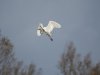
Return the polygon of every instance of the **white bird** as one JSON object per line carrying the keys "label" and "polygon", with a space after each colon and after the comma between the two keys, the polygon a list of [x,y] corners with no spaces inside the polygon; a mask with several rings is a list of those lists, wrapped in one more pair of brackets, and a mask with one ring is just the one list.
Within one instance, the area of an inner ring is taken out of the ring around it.
{"label": "white bird", "polygon": [[43,24],[40,23],[37,30],[37,35],[40,36],[43,34],[47,35],[50,39],[52,42],[53,40],[51,36],[51,32],[52,32],[54,28],[61,28],[61,25],[54,21],[49,21],[48,25],[46,26],[48,27],[43,27]]}

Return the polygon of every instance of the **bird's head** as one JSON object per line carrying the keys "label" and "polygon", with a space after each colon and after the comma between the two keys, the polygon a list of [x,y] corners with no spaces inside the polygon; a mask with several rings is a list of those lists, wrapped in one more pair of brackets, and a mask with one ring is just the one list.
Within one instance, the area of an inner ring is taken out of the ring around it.
{"label": "bird's head", "polygon": [[37,30],[41,30],[43,27],[44,26],[40,23],[37,29]]}
{"label": "bird's head", "polygon": [[43,24],[40,23],[37,30],[39,30],[43,29]]}
{"label": "bird's head", "polygon": [[40,28],[43,28],[43,24],[41,22],[39,25]]}

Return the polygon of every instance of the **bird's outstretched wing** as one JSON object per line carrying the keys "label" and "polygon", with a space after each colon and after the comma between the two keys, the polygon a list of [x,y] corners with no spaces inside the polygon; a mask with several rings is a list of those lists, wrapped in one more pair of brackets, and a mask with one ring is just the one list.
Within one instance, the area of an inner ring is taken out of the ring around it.
{"label": "bird's outstretched wing", "polygon": [[40,26],[39,24],[37,31],[37,35],[40,36],[41,36],[40,30]]}
{"label": "bird's outstretched wing", "polygon": [[55,28],[61,28],[61,25],[54,21],[49,21],[48,26],[44,28],[46,29],[45,30],[49,32],[49,33]]}
{"label": "bird's outstretched wing", "polygon": [[40,36],[41,36],[41,32],[43,32],[43,25],[44,24],[40,23],[37,30],[37,35]]}
{"label": "bird's outstretched wing", "polygon": [[37,29],[37,35],[40,36],[41,36],[40,30]]}

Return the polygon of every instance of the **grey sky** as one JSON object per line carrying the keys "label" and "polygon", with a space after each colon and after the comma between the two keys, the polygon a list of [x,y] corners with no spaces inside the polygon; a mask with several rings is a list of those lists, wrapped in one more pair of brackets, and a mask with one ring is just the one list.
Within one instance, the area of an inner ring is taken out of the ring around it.
{"label": "grey sky", "polygon": [[[57,66],[60,55],[63,53],[65,46],[65,44],[69,42],[69,41],[73,41],[74,42],[77,49],[77,52],[82,54],[84,56],[86,53],[91,52],[92,52],[92,58],[96,60],[94,61],[100,61],[100,32],[100,0],[0,0],[0,29],[2,30],[2,34],[3,34],[10,38],[14,45],[14,49],[19,60],[21,60],[25,61],[26,64],[29,63],[33,62],[39,67],[43,68],[43,71],[44,75],[50,74],[48,75],[53,75],[57,74],[58,71]],[[37,37],[36,32],[37,27],[39,23],[43,23],[46,26],[49,20],[53,20],[56,21],[62,25],[62,29],[56,30],[55,28],[53,36],[54,41],[52,43],[47,37],[41,36],[42,37]]]}

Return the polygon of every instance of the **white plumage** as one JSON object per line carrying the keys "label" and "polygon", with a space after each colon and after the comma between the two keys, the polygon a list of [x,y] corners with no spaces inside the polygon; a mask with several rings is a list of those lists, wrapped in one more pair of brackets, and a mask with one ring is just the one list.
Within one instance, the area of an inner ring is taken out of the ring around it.
{"label": "white plumage", "polygon": [[45,34],[49,37],[52,42],[53,40],[51,36],[51,32],[52,32],[54,28],[61,28],[61,25],[54,21],[49,21],[48,25],[45,27],[43,27],[43,24],[40,24],[38,27],[37,31],[37,35],[40,36],[43,34]]}

